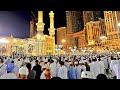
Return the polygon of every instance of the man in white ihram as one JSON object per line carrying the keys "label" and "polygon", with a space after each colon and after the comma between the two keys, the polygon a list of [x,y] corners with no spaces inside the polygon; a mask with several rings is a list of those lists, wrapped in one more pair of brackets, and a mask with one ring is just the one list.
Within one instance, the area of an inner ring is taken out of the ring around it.
{"label": "man in white ihram", "polygon": [[81,79],[81,68],[78,63],[79,62],[74,62],[77,73],[77,79]]}
{"label": "man in white ihram", "polygon": [[58,77],[60,77],[62,79],[68,79],[68,71],[66,66],[65,68],[64,62],[61,61],[60,64],[61,66],[58,72]]}
{"label": "man in white ihram", "polygon": [[57,75],[56,70],[56,65],[54,61],[52,59],[51,62],[50,67],[51,77],[56,77],[56,73]]}

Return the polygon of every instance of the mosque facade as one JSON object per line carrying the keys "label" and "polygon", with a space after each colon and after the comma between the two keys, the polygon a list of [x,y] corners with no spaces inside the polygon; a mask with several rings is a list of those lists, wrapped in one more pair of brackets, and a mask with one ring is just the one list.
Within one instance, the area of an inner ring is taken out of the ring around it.
{"label": "mosque facade", "polygon": [[49,15],[50,19],[50,28],[48,28],[49,32],[49,35],[44,35],[43,33],[44,29],[44,25],[45,25],[43,22],[43,11],[38,11],[38,22],[36,23],[37,29],[37,34],[34,36],[29,37],[31,38],[20,39],[22,38],[16,38],[11,35],[10,37],[1,37],[0,40],[0,55],[5,55],[9,56],[14,54],[25,55],[29,56],[34,55],[32,56],[46,55],[55,54],[55,35],[54,20],[54,15],[53,11],[50,11]]}

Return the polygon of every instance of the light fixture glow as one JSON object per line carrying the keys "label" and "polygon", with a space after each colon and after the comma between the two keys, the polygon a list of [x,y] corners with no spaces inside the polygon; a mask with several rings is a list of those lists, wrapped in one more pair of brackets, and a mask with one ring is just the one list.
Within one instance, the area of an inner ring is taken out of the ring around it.
{"label": "light fixture glow", "polygon": [[9,41],[5,39],[0,39],[0,43],[9,43]]}

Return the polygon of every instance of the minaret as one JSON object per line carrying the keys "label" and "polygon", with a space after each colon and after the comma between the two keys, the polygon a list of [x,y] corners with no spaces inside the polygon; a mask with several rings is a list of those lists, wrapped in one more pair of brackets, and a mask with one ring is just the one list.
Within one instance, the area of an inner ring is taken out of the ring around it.
{"label": "minaret", "polygon": [[49,15],[50,19],[50,28],[48,29],[49,31],[50,36],[54,37],[55,33],[54,22],[54,15],[53,11],[50,11]]}
{"label": "minaret", "polygon": [[43,35],[44,26],[45,24],[43,22],[43,11],[38,11],[38,23],[36,23],[37,27],[37,34]]}
{"label": "minaret", "polygon": [[55,33],[54,22],[54,15],[53,11],[50,11],[49,15],[50,19],[50,26],[49,30],[48,28],[49,32],[52,42],[52,47],[51,45],[52,50],[52,54],[55,54],[55,35],[54,37]]}

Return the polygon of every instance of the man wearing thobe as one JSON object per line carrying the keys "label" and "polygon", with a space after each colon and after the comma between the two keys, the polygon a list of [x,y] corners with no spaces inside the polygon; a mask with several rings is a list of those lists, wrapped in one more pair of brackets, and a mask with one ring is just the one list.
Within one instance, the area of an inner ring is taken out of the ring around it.
{"label": "man wearing thobe", "polygon": [[86,71],[86,68],[84,64],[83,65],[83,61],[79,61],[80,69],[81,67],[81,72],[84,71]]}
{"label": "man wearing thobe", "polygon": [[18,59],[16,58],[12,61],[14,61],[14,63],[18,62]]}
{"label": "man wearing thobe", "polygon": [[13,63],[9,63],[8,65],[7,63],[6,71],[7,69],[7,73],[1,76],[0,79],[18,79],[16,75],[17,74],[12,73],[12,72],[14,68],[14,64]]}
{"label": "man wearing thobe", "polygon": [[60,77],[62,79],[68,79],[68,72],[67,67],[64,66],[64,62],[62,60],[60,63],[61,66],[58,72],[58,77]]}
{"label": "man wearing thobe", "polygon": [[20,68],[22,65],[22,60],[18,59],[18,60],[15,64],[16,67]]}
{"label": "man wearing thobe", "polygon": [[41,59],[40,61],[40,64],[43,68],[44,64],[44,63]]}
{"label": "man wearing thobe", "polygon": [[35,60],[34,60],[32,62],[31,60],[32,69],[35,65]]}
{"label": "man wearing thobe", "polygon": [[50,67],[51,77],[56,77],[56,66],[53,60],[51,60]]}
{"label": "man wearing thobe", "polygon": [[42,66],[42,72],[40,78],[41,79],[45,79],[45,74],[44,76],[46,68],[45,66]]}
{"label": "man wearing thobe", "polygon": [[14,68],[12,72],[17,75],[18,75],[19,69],[16,65],[15,67],[14,61],[11,61],[11,62],[14,66]]}
{"label": "man wearing thobe", "polygon": [[100,74],[105,74],[105,68],[104,61],[102,61],[99,57],[98,61],[99,59],[100,70]]}
{"label": "man wearing thobe", "polygon": [[114,65],[113,68],[114,71],[117,78],[118,79],[120,79],[120,60],[119,63]]}
{"label": "man wearing thobe", "polygon": [[93,72],[95,77],[97,77],[97,76],[100,72],[100,68],[99,64],[96,59],[97,58],[93,58],[93,61],[91,66],[90,67],[90,71]]}
{"label": "man wearing thobe", "polygon": [[60,60],[57,64],[56,71],[58,77],[58,73],[61,66],[60,64]]}
{"label": "man wearing thobe", "polygon": [[6,65],[12,62],[11,61],[10,59],[9,59],[7,59],[5,63]]}
{"label": "man wearing thobe", "polygon": [[78,63],[79,62],[74,62],[76,70],[76,79],[81,79],[81,68]]}
{"label": "man wearing thobe", "polygon": [[67,68],[68,69],[69,68],[69,64],[67,59],[65,59],[65,65]]}
{"label": "man wearing thobe", "polygon": [[68,78],[71,79],[76,79],[76,78],[77,74],[76,76],[77,72],[76,69],[73,65],[73,62],[70,62],[69,65],[70,65],[68,71]]}

